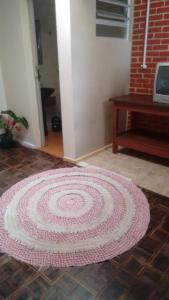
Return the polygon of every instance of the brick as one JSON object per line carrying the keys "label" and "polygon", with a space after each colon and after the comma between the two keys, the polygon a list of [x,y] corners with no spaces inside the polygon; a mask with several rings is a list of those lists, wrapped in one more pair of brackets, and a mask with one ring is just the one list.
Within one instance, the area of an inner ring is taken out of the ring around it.
{"label": "brick", "polygon": [[151,33],[151,32],[155,33],[158,32],[162,32],[162,28],[160,27],[151,27],[153,28],[149,28],[148,32]]}
{"label": "brick", "polygon": [[169,58],[169,51],[162,51],[164,52],[160,52],[160,56],[166,56],[164,57],[168,56]]}
{"label": "brick", "polygon": [[160,15],[150,15],[150,19],[149,17],[150,21],[162,20],[163,19],[163,15],[161,14],[162,15],[158,14]]}
{"label": "brick", "polygon": [[153,8],[157,8],[165,6],[164,5],[164,1],[163,0],[159,0],[159,1],[153,3]]}
{"label": "brick", "polygon": [[143,51],[134,51],[132,54],[132,55],[137,57],[138,56],[142,56],[143,55]]}
{"label": "brick", "polygon": [[160,56],[159,52],[155,51],[148,51],[147,54],[147,56],[154,56],[152,57],[156,56]]}
{"label": "brick", "polygon": [[139,68],[140,66],[140,64],[138,63],[134,63],[132,62],[131,64],[132,68]]}
{"label": "brick", "polygon": [[138,17],[141,16],[141,11],[134,11],[134,17]]}
{"label": "brick", "polygon": [[134,20],[135,24],[142,22],[145,22],[145,16],[141,16],[143,17],[135,17]]}
{"label": "brick", "polygon": [[131,87],[130,87],[129,91],[131,92],[129,93],[135,93],[135,88]]}
{"label": "brick", "polygon": [[143,40],[144,39],[145,31],[144,29],[141,33],[141,31],[137,31],[133,33],[133,43],[138,40]]}
{"label": "brick", "polygon": [[133,63],[136,62],[138,62],[138,58],[136,57],[132,57],[131,60]]}
{"label": "brick", "polygon": [[157,9],[155,8],[150,7],[150,16],[157,13]]}
{"label": "brick", "polygon": [[158,21],[154,22],[154,25],[157,26],[165,26],[169,25],[169,21],[167,20],[156,20]]}
{"label": "brick", "polygon": [[137,45],[142,45],[143,44],[143,40],[137,40],[132,43],[136,46]]}
{"label": "brick", "polygon": [[148,93],[148,89],[142,88],[137,88],[137,92],[143,94],[144,94]]}
{"label": "brick", "polygon": [[165,7],[161,7],[157,9],[157,14],[159,14],[169,12],[169,6],[163,6]]}
{"label": "brick", "polygon": [[153,50],[153,46],[151,45],[150,47],[148,44],[147,49],[149,50]]}
{"label": "brick", "polygon": [[146,14],[147,0],[134,0],[134,21],[133,28],[132,51],[131,67],[130,82],[130,91],[137,93],[144,93],[149,94],[153,92],[155,70],[157,62],[169,60],[169,0],[151,0],[150,13],[150,17],[148,35],[147,54],[146,61],[148,68],[142,71],[141,66],[143,59],[144,36],[145,34],[145,22]]}
{"label": "brick", "polygon": [[131,68],[131,72],[134,73],[138,73],[138,69],[136,68]]}
{"label": "brick", "polygon": [[163,28],[163,32],[169,32],[169,26],[167,26]]}
{"label": "brick", "polygon": [[140,34],[144,34],[145,30],[142,28],[143,29],[138,28],[134,28],[133,33],[133,37],[134,35],[138,36]]}
{"label": "brick", "polygon": [[149,74],[144,74],[144,78],[154,78],[154,74],[153,74],[147,73]]}
{"label": "brick", "polygon": [[[134,7],[135,11],[140,11],[140,10],[144,10],[146,12],[146,8],[147,6],[146,5],[140,5],[140,3],[137,5],[135,1],[135,7]],[[136,0],[135,0],[136,1]]]}
{"label": "brick", "polygon": [[157,24],[153,21],[150,21],[149,23],[149,27],[153,27]]}
{"label": "brick", "polygon": [[139,46],[139,51],[142,51],[143,53],[144,49],[144,45],[142,44],[143,45]]}
{"label": "brick", "polygon": [[155,33],[155,38],[161,38],[161,39],[165,38],[169,38],[169,33],[166,33],[162,32],[160,33]]}
{"label": "brick", "polygon": [[137,46],[132,46],[132,51],[138,51],[139,47]]}
{"label": "brick", "polygon": [[[154,37],[154,33],[153,35],[154,31],[153,33],[148,33],[148,39],[153,39]],[[144,40],[144,37],[143,38]]]}
{"label": "brick", "polygon": [[154,33],[159,33],[163,32],[163,27],[160,26],[156,27],[158,26],[154,26],[150,27],[150,25],[148,29],[148,34],[151,33],[156,34]]}
{"label": "brick", "polygon": [[169,20],[169,13],[165,14],[164,15],[164,19],[165,19]]}
{"label": "brick", "polygon": [[157,63],[161,61],[161,57],[153,57],[153,62]]}
{"label": "brick", "polygon": [[154,45],[153,48],[155,50],[168,50],[168,45]]}
{"label": "brick", "polygon": [[148,67],[152,69],[155,68],[156,64],[154,63],[150,63],[149,62]]}
{"label": "brick", "polygon": [[165,44],[169,45],[169,39],[162,39],[161,42],[161,44]]}
{"label": "brick", "polygon": [[131,78],[133,78],[133,77],[137,79],[141,79],[142,78],[142,74],[132,74],[131,72]]}
{"label": "brick", "polygon": [[161,40],[159,39],[150,39],[149,41],[148,39],[148,44],[156,44],[156,45],[161,43]]}

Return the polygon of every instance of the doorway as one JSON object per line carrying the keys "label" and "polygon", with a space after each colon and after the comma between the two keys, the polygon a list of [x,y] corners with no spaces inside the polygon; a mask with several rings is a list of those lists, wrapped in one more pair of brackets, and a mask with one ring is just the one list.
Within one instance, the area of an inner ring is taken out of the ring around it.
{"label": "doorway", "polygon": [[33,46],[36,48],[37,64],[36,68],[37,76],[40,85],[41,111],[43,118],[43,124],[42,129],[44,136],[44,145],[39,149],[48,153],[59,157],[63,157],[63,147],[62,130],[61,111],[60,96],[59,73],[58,58],[57,35],[56,25],[55,6],[55,0],[32,0],[33,6],[33,16],[34,28],[36,41]]}

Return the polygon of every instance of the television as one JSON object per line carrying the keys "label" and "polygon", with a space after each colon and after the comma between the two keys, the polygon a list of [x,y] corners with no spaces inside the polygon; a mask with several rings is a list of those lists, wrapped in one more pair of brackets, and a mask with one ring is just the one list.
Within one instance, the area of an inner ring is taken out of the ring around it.
{"label": "television", "polygon": [[157,64],[156,69],[154,85],[154,88],[153,101],[158,102],[164,103],[168,103],[169,105],[169,62],[162,62]]}

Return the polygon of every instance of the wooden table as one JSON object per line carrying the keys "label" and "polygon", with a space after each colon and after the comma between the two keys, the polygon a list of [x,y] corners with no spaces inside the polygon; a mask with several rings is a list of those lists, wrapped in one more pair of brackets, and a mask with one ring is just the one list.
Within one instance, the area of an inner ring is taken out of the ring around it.
{"label": "wooden table", "polygon": [[118,145],[144,152],[166,158],[169,158],[169,134],[165,135],[154,132],[136,130],[133,128],[124,132],[120,134],[118,133],[119,113],[120,110],[133,112],[137,112],[147,114],[159,116],[165,116],[169,118],[169,104],[164,104],[153,102],[153,96],[149,95],[129,94],[124,96],[116,97],[110,99],[113,103],[113,153],[116,153],[118,150]]}

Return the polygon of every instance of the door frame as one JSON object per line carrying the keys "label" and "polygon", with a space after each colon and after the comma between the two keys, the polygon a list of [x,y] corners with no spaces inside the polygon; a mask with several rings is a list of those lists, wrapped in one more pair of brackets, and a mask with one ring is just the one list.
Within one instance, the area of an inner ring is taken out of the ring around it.
{"label": "door frame", "polygon": [[41,147],[45,145],[45,137],[44,128],[43,117],[42,106],[41,93],[39,77],[39,70],[38,59],[37,50],[36,35],[35,22],[34,9],[33,0],[27,0],[28,10],[29,18],[30,36],[31,40],[32,58],[33,56],[32,62],[34,74],[34,79],[36,90],[36,98],[38,109],[39,125],[40,133]]}

